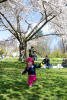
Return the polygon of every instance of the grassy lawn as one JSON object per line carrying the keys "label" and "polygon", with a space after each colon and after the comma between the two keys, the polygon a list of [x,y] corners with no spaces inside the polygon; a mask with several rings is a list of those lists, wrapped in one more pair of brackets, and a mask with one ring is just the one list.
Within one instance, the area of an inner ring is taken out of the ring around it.
{"label": "grassy lawn", "polygon": [[[62,64],[62,62],[63,58],[50,58],[50,64],[57,65],[58,64]],[[17,57],[12,58],[14,57],[8,57],[10,58],[5,57],[4,60],[6,62],[17,62],[19,58]],[[37,62],[36,60],[37,63],[41,63],[44,58],[37,58]],[[0,62],[2,60],[0,56]]]}
{"label": "grassy lawn", "polygon": [[27,82],[27,74],[22,76],[21,73],[21,71],[23,71],[25,67],[25,64],[17,61],[12,61],[14,62],[10,61],[12,62],[8,61],[9,62],[5,61],[7,62],[0,62],[0,100],[67,100],[67,69],[63,68],[65,69],[37,69],[37,81],[33,87],[31,88],[28,87]]}

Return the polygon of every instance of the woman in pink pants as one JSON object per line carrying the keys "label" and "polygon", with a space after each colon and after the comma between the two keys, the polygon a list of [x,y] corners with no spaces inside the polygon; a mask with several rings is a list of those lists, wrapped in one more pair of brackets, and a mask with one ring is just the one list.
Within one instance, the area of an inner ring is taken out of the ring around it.
{"label": "woman in pink pants", "polygon": [[41,65],[37,66],[34,64],[34,60],[32,58],[28,58],[26,61],[26,63],[27,67],[25,69],[22,73],[22,75],[26,73],[27,71],[28,73],[28,84],[30,88],[34,82],[35,83],[37,78],[36,75],[36,68],[40,68],[42,66],[39,66]]}

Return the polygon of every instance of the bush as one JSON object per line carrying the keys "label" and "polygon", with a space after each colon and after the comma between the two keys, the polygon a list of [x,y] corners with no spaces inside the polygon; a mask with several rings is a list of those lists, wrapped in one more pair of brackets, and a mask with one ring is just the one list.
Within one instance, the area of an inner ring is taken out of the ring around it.
{"label": "bush", "polygon": [[51,54],[48,56],[51,58],[64,58],[65,57],[66,59],[67,55],[67,54],[63,54],[61,51],[57,50],[58,51],[55,51]]}
{"label": "bush", "polygon": [[0,51],[0,56],[3,54],[5,54],[6,57],[7,53],[6,49],[1,48]]}
{"label": "bush", "polygon": [[12,53],[11,55],[10,53],[9,57],[13,57]]}
{"label": "bush", "polygon": [[0,51],[0,57],[4,52],[4,50],[2,48]]}

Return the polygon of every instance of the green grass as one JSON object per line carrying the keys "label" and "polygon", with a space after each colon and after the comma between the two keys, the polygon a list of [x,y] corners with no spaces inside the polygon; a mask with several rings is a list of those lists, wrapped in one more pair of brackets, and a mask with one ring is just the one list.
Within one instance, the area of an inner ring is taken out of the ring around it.
{"label": "green grass", "polygon": [[5,61],[7,62],[0,62],[0,100],[67,100],[67,69],[63,68],[65,69],[37,69],[37,81],[33,87],[31,88],[28,87],[27,78],[27,74],[25,75],[21,75],[21,71],[23,71],[25,67],[25,63],[23,63],[16,61],[18,62],[12,61],[14,62],[10,61],[12,62],[8,61],[10,62]]}
{"label": "green grass", "polygon": [[[58,64],[62,64],[62,62],[63,58],[50,58],[50,64],[57,65]],[[8,57],[10,58],[5,57],[4,60],[6,62],[17,62],[18,61],[18,57],[13,57],[15,58],[11,57]],[[35,62],[40,63],[41,63],[44,58],[38,58],[39,59]],[[0,56],[0,61],[2,61],[1,57]]]}
{"label": "green grass", "polygon": [[[17,57],[5,57],[3,61],[8,62],[17,62],[19,58]],[[2,61],[1,57],[0,56],[0,61]]]}

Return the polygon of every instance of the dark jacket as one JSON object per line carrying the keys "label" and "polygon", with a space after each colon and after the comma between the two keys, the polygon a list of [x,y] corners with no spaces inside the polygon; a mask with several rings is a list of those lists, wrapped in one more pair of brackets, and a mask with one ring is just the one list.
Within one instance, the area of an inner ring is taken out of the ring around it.
{"label": "dark jacket", "polygon": [[30,67],[26,67],[24,71],[21,73],[24,74],[27,72],[28,72],[28,75],[36,75],[36,68],[40,68],[41,66],[40,65],[38,66],[34,64],[33,63],[32,67],[28,68]]}
{"label": "dark jacket", "polygon": [[42,62],[42,64],[46,64],[46,66],[49,66],[50,64],[50,60],[48,59],[44,59]]}

